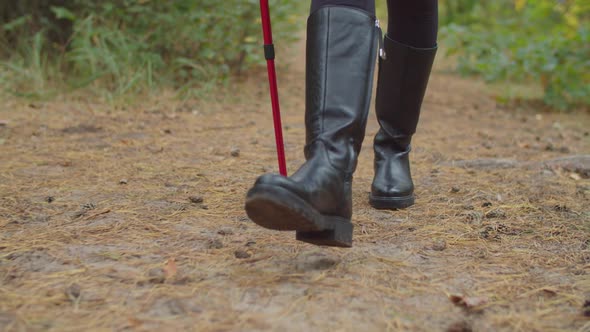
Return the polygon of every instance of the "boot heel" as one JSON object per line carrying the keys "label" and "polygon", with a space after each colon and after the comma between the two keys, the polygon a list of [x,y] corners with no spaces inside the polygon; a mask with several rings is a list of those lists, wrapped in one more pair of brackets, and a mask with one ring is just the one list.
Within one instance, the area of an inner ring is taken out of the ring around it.
{"label": "boot heel", "polygon": [[369,202],[372,207],[376,209],[398,210],[407,208],[415,204],[415,198],[413,194],[411,195],[399,197],[385,197],[373,196],[371,193],[369,196]]}
{"label": "boot heel", "polygon": [[316,245],[340,247],[348,248],[352,247],[353,229],[353,224],[349,222],[337,222],[333,224],[334,228],[321,231],[313,231],[309,232],[301,231],[296,231],[296,240]]}

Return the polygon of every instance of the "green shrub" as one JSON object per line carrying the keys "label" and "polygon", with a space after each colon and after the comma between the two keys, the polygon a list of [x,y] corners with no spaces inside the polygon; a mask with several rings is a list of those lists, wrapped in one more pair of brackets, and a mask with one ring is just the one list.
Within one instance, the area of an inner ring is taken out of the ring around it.
{"label": "green shrub", "polygon": [[[233,74],[238,74],[256,64],[264,64],[261,48],[262,41],[258,1],[231,0],[227,1],[205,0],[177,0],[173,1],[133,0],[88,1],[83,0],[21,0],[0,3],[0,37],[2,62],[0,75],[5,76],[4,85],[17,94],[34,95],[48,91],[47,87],[60,81],[72,88],[87,87],[116,94],[144,91],[158,86],[189,87],[206,87],[215,85]],[[301,11],[299,2],[270,0],[274,37],[284,43],[295,39]]]}
{"label": "green shrub", "polygon": [[440,33],[449,52],[458,56],[457,68],[463,74],[479,74],[489,81],[540,82],[543,89],[545,103],[559,109],[590,105],[590,3],[585,0],[540,0],[536,1],[516,0],[483,1],[461,0],[450,0],[443,3],[442,14],[449,13],[450,17],[443,20],[444,26]]}

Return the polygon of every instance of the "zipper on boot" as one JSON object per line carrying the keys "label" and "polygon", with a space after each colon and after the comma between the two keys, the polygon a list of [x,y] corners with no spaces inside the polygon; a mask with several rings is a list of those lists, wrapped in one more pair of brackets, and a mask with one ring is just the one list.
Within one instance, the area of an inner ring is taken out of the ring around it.
{"label": "zipper on boot", "polygon": [[383,33],[381,28],[379,19],[376,19],[375,22],[375,26],[378,32],[378,37],[379,53],[379,57],[384,60],[386,59],[386,53],[383,44]]}

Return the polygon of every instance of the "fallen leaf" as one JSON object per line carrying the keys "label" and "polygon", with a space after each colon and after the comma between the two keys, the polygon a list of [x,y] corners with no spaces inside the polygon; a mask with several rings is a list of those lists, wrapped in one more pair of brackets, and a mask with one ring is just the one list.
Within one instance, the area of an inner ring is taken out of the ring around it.
{"label": "fallen leaf", "polygon": [[143,323],[142,321],[137,318],[133,317],[129,317],[127,318],[129,323],[130,327],[135,328],[136,328],[140,327]]}
{"label": "fallen leaf", "polygon": [[530,144],[525,142],[523,143],[518,143],[518,146],[521,148],[527,149],[530,148]]}
{"label": "fallen leaf", "polygon": [[471,309],[484,305],[488,302],[488,298],[486,297],[470,297],[462,295],[450,295],[449,298],[453,303],[459,306],[463,307],[467,309]]}
{"label": "fallen leaf", "polygon": [[172,258],[168,259],[164,268],[164,271],[167,279],[174,277],[177,273],[177,266],[175,260],[175,258]]}

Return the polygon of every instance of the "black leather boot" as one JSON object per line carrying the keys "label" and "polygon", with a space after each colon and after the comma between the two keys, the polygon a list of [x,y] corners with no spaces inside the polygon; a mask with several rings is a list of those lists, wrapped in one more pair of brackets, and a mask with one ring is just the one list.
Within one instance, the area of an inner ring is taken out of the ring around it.
{"label": "black leather boot", "polygon": [[376,18],[361,10],[340,6],[328,6],[319,9],[310,15],[307,28],[306,99],[305,123],[306,129],[305,163],[289,178],[275,174],[267,174],[260,177],[247,195],[245,207],[248,216],[259,225],[270,229],[296,231],[298,240],[320,245],[352,247],[352,176],[357,164],[357,159],[365,133],[366,121],[370,103],[379,29]]}
{"label": "black leather boot", "polygon": [[376,100],[376,113],[380,128],[374,140],[374,149],[375,155],[374,166],[375,174],[369,199],[371,206],[380,209],[400,209],[408,207],[414,204],[414,186],[411,176],[409,156],[411,148],[411,139],[416,130],[419,118],[421,106],[436,53],[436,48],[426,49],[418,49],[397,42],[385,36],[384,45],[386,57],[380,59]]}

